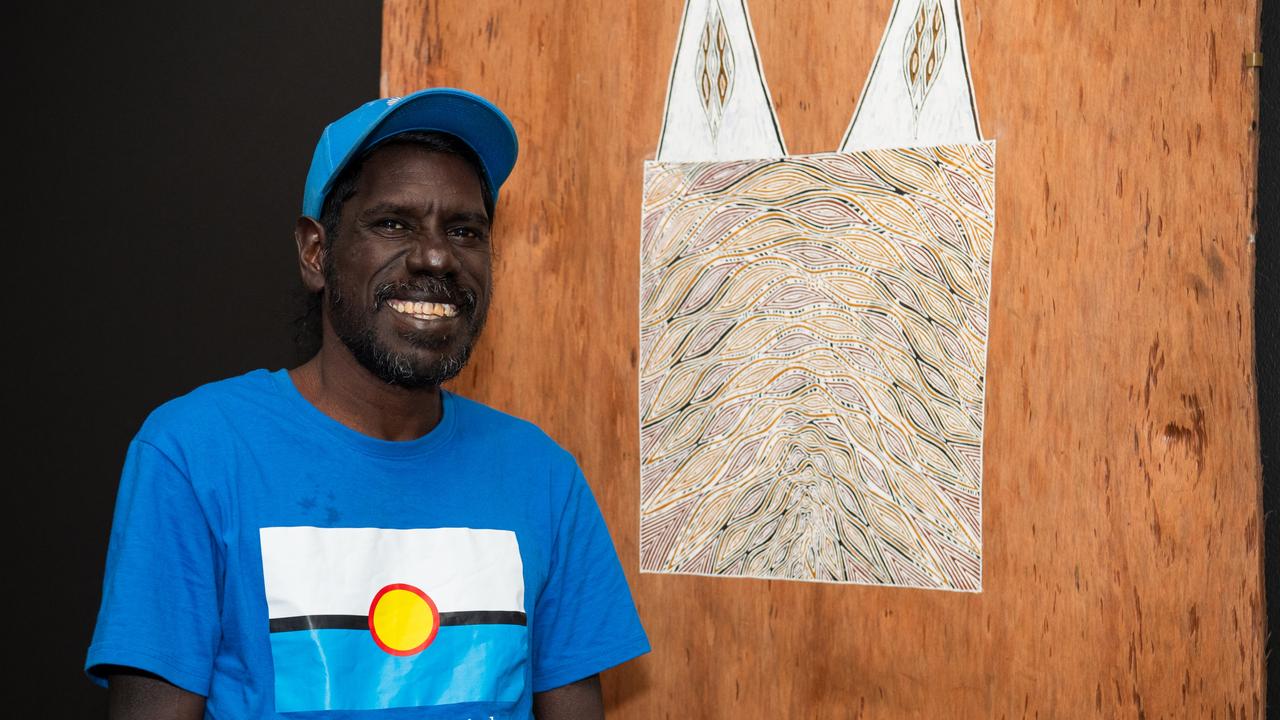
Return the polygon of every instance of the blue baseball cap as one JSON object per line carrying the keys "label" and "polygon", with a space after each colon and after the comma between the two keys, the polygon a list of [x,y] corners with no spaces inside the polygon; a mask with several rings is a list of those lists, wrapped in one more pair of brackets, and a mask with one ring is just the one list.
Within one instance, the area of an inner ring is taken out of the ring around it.
{"label": "blue baseball cap", "polygon": [[367,103],[327,126],[317,144],[306,180],[302,209],[303,215],[319,219],[325,197],[345,166],[364,151],[393,136],[408,131],[436,131],[456,136],[473,150],[479,158],[496,202],[498,190],[510,174],[518,155],[518,141],[512,124],[502,111],[486,99],[470,92],[451,88],[430,88],[401,97],[379,99]]}

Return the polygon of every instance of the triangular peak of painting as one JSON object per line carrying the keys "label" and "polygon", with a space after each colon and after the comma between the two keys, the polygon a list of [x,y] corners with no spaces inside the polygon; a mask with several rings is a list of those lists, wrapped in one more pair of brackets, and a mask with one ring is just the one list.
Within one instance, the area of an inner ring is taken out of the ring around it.
{"label": "triangular peak of painting", "polygon": [[877,148],[916,147],[980,142],[981,133],[969,68],[960,0],[895,0],[886,29],[852,119],[839,148],[843,152]]}
{"label": "triangular peak of painting", "polygon": [[663,125],[656,159],[660,161],[695,161],[779,157],[787,154],[759,60],[754,34],[744,0],[687,0],[670,79]]}

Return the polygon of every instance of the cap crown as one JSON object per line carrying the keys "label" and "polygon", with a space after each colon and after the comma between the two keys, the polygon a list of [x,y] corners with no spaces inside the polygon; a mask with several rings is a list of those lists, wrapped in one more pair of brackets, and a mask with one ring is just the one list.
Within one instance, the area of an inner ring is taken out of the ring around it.
{"label": "cap crown", "polygon": [[499,188],[510,174],[518,154],[518,141],[512,124],[502,111],[486,99],[466,91],[450,88],[430,88],[403,97],[384,98],[368,102],[327,126],[316,146],[306,181],[302,209],[303,215],[318,219],[326,196],[340,173],[352,159],[390,137],[409,131],[430,131],[447,133],[456,137],[472,149],[479,159],[496,202]]}

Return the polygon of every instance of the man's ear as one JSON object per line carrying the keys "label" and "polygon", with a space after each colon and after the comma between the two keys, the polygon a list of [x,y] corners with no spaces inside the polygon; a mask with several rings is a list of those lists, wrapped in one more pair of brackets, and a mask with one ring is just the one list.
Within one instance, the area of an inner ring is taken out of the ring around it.
{"label": "man's ear", "polygon": [[325,289],[324,269],[326,237],[324,228],[315,219],[302,215],[297,221],[295,227],[295,240],[297,247],[298,259],[301,277],[304,287],[311,292],[319,292]]}

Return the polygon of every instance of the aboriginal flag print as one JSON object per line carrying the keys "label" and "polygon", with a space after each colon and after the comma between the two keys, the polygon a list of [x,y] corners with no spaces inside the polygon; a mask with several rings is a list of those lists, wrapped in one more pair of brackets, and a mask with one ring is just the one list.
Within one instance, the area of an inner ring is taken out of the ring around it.
{"label": "aboriginal flag print", "polygon": [[361,710],[434,706],[479,702],[516,703],[524,693],[529,643],[524,602],[523,568],[516,537],[512,531],[462,528],[413,529],[274,527],[260,529],[271,648],[274,666],[276,711]]}

